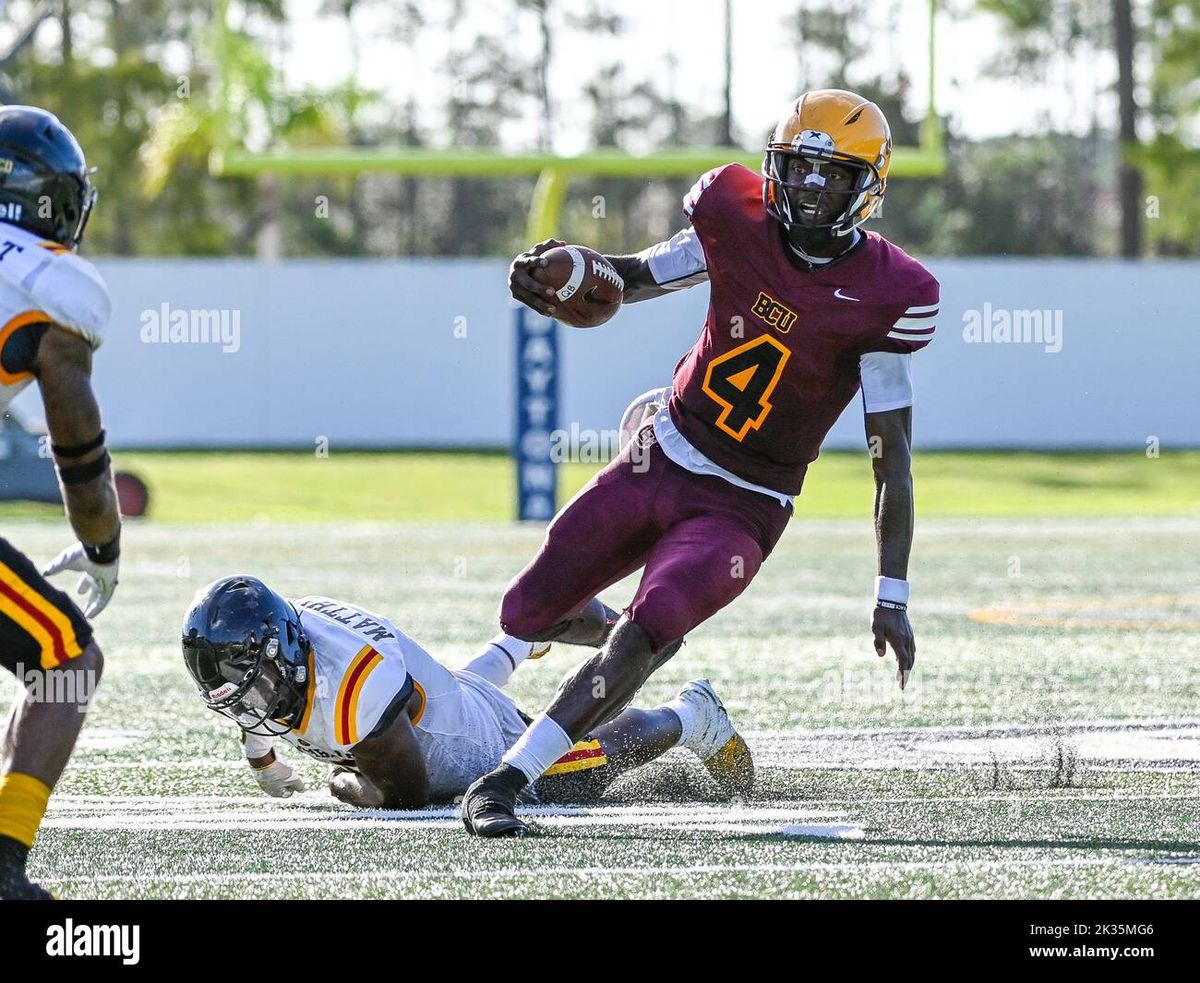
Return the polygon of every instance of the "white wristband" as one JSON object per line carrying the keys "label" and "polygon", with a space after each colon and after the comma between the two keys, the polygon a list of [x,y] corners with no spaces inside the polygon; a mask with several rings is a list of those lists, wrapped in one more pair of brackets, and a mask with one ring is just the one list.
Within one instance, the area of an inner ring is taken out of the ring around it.
{"label": "white wristband", "polygon": [[876,580],[876,599],[896,603],[907,604],[909,600],[910,588],[908,580],[879,576]]}
{"label": "white wristband", "polygon": [[274,748],[272,739],[263,735],[243,732],[243,750],[247,759],[258,759],[267,755]]}

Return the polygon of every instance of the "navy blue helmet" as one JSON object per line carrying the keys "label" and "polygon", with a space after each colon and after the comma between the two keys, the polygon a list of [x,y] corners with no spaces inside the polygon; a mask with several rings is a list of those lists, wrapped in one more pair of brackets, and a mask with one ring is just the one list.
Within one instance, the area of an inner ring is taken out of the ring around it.
{"label": "navy blue helmet", "polygon": [[183,659],[206,704],[212,709],[236,720],[246,732],[272,736],[287,732],[303,714],[309,683],[308,658],[311,648],[294,605],[254,577],[238,575],[219,579],[198,592],[185,618],[182,636]]}
{"label": "navy blue helmet", "polygon": [[82,149],[70,131],[52,114],[41,109],[25,106],[2,106],[0,110],[0,219],[72,249],[78,247],[97,195],[89,180],[89,172]]}

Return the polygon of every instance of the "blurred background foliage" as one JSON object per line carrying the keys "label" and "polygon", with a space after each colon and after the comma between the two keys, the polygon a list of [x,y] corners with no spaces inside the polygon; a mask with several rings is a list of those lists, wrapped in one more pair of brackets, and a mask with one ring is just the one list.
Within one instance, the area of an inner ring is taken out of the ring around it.
{"label": "blurred background foliage", "polygon": [[[354,178],[212,178],[206,162],[223,134],[248,147],[296,147],[325,145],[551,149],[559,122],[546,77],[566,33],[613,41],[597,45],[582,88],[590,147],[638,150],[732,143],[757,148],[766,133],[737,133],[722,106],[693,104],[636,74],[619,54],[630,24],[602,0],[555,9],[549,0],[497,0],[512,16],[471,18],[471,2],[424,3],[389,0],[323,0],[321,15],[345,20],[351,45],[349,78],[326,91],[288,88],[272,52],[292,13],[286,0],[23,0],[3,7],[13,41],[0,58],[0,100],[45,106],[69,123],[97,168],[102,200],[88,233],[91,252],[121,255],[508,255],[520,246],[534,178],[487,180],[369,174]],[[1137,141],[1096,120],[1084,135],[1041,128],[1036,134],[972,141],[942,120],[948,170],[941,180],[894,178],[877,228],[916,253],[931,255],[1200,255],[1200,0],[1144,0],[1131,7],[1134,65],[1150,67],[1121,94],[1136,112]],[[865,28],[867,0],[774,4],[768,17],[797,50],[795,75],[763,99],[773,109],[786,93],[816,86],[852,87],[878,102],[889,116],[897,144],[916,144],[920,120],[905,116],[911,82],[902,71],[880,72]],[[1035,76],[1060,56],[1117,59],[1122,0],[959,0],[945,5],[945,16],[993,15],[1003,29],[1002,56],[981,71],[994,77]],[[691,180],[576,180],[568,195],[562,234],[612,252],[636,250],[680,227],[679,201]],[[353,19],[368,7],[383,22],[387,42],[412,52],[438,39],[446,61],[407,102],[393,104],[354,81],[360,42]],[[516,148],[504,135],[512,121],[527,121],[528,145]],[[1135,242],[1127,245],[1129,201],[1121,187],[1136,191]],[[214,12],[226,2],[232,30],[217,31]],[[436,104],[436,129],[418,109],[416,98]]]}

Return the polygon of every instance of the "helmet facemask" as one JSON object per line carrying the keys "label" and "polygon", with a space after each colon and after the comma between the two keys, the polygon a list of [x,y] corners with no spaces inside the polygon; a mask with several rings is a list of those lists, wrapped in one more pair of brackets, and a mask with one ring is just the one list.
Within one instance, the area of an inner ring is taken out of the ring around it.
{"label": "helmet facemask", "polygon": [[[832,242],[837,237],[849,235],[872,214],[881,198],[886,183],[874,164],[854,156],[836,151],[828,137],[815,131],[807,131],[790,144],[769,144],[763,165],[765,207],[790,233],[813,242]],[[840,206],[829,210],[830,202]]]}
{"label": "helmet facemask", "polygon": [[[282,646],[277,627],[268,628],[260,641],[252,632],[243,644],[224,644],[218,648],[194,632],[184,637],[183,642],[188,667],[208,707],[236,721],[244,731],[261,736],[278,736],[290,732],[305,703],[309,683],[307,661],[296,661],[296,654],[306,656],[308,646],[306,638],[294,632],[290,622],[285,629],[290,637]],[[284,657],[290,651],[293,659]]]}
{"label": "helmet facemask", "polygon": [[[70,239],[66,244],[71,250],[77,250],[80,245],[91,214],[98,198],[98,189],[85,178],[83,199],[80,208],[81,213]],[[96,172],[96,168],[92,168],[88,171],[89,175]]]}
{"label": "helmet facemask", "polygon": [[93,168],[79,174],[49,171],[42,162],[25,158],[12,150],[4,151],[4,164],[0,171],[0,198],[11,223],[73,250],[78,248],[98,195],[96,188],[89,182],[89,175],[95,172]]}

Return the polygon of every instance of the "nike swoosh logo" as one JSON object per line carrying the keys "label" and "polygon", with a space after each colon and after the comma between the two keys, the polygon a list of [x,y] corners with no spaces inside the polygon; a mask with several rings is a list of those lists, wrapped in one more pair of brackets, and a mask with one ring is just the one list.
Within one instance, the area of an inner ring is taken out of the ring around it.
{"label": "nike swoosh logo", "polygon": [[835,297],[840,299],[859,302],[861,299],[846,295],[841,292],[841,288],[836,288],[834,294]]}

